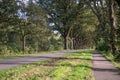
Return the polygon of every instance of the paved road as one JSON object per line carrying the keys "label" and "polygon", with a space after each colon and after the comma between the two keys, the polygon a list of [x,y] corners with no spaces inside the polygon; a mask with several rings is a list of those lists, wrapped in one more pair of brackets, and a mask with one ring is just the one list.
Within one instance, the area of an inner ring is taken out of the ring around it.
{"label": "paved road", "polygon": [[25,57],[13,59],[1,60],[0,63],[0,70],[2,70],[10,68],[21,65],[35,62],[40,61],[41,61],[53,58],[60,57],[66,54],[74,52],[72,51],[66,51],[64,52],[60,52],[52,54],[51,52],[51,54],[47,54],[36,56]]}
{"label": "paved road", "polygon": [[94,52],[93,53],[93,68],[95,79],[96,80],[120,80],[120,70],[116,69],[111,62],[110,62],[106,59],[100,54],[96,51]]}

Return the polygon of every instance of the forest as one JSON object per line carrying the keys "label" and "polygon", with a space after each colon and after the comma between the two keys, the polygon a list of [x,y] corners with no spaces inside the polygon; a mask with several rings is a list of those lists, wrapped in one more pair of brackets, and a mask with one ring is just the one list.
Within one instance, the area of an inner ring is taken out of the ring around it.
{"label": "forest", "polygon": [[104,51],[114,56],[117,60],[120,59],[120,4],[119,0],[0,0],[0,55],[11,54],[24,54],[28,53],[33,54],[41,51],[62,50],[68,50],[87,49],[95,49],[100,51]]}

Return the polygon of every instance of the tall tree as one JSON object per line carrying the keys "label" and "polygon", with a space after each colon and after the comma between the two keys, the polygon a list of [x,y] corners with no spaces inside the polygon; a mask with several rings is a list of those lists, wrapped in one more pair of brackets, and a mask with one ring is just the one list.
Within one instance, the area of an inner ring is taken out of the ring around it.
{"label": "tall tree", "polygon": [[85,6],[84,5],[81,0],[81,3],[75,0],[64,0],[66,1],[60,0],[53,0],[53,1],[51,0],[49,3],[52,5],[47,6],[47,9],[46,8],[46,5],[45,8],[47,10],[47,12],[47,16],[50,23],[54,25],[52,25],[53,30],[57,30],[62,36],[64,39],[64,49],[68,49],[69,45],[68,47],[69,44],[68,43],[69,37],[70,39],[69,35],[73,27],[74,27],[72,23],[76,21],[74,20],[78,17],[81,17],[78,15],[82,14],[82,15],[85,13],[81,13],[84,11],[80,11],[80,9],[83,10],[85,9],[81,9]]}
{"label": "tall tree", "polygon": [[18,3],[17,5],[18,1],[19,0],[1,0],[0,3],[0,44],[7,44],[8,39],[7,35],[8,37],[8,33],[11,29],[12,31],[13,25],[17,24],[16,23],[16,19],[18,19],[18,15],[17,15],[19,7]]}
{"label": "tall tree", "polygon": [[109,0],[109,14],[110,26],[111,30],[110,28],[110,41],[112,52],[113,55],[116,55],[116,40],[115,42],[116,39],[116,35],[115,37],[116,33],[116,29],[117,25],[116,27],[115,14],[115,8],[114,10],[115,1],[113,0]]}
{"label": "tall tree", "polygon": [[[23,2],[22,0],[20,4],[18,4],[22,7],[19,9],[19,17],[20,17],[18,26],[16,27],[16,31],[17,30],[21,41],[22,51],[25,52],[26,43],[26,39],[30,36],[37,35],[42,33],[42,29],[44,31],[42,28],[42,26],[45,26],[45,19],[46,21],[45,17],[44,12],[38,5],[34,0],[30,0],[25,3],[24,0]],[[46,29],[45,27],[44,29]]]}
{"label": "tall tree", "polygon": [[108,42],[108,37],[106,36],[108,36],[107,32],[108,34],[107,30],[108,18],[108,10],[107,5],[108,5],[106,0],[87,0],[88,4],[87,2],[88,5],[96,16],[99,22],[98,28],[100,28],[96,31],[100,30],[98,31],[101,32],[97,34],[102,36],[100,37],[99,35],[99,39],[102,38],[104,38],[105,42]]}

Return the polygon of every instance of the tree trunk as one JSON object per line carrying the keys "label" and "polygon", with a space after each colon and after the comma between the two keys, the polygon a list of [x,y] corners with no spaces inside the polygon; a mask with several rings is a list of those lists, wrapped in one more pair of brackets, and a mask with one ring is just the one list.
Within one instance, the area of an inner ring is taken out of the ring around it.
{"label": "tree trunk", "polygon": [[39,45],[38,39],[35,43],[36,50],[35,50],[37,54]]}
{"label": "tree trunk", "polygon": [[25,36],[22,36],[22,50],[24,54],[25,50],[25,45],[26,41],[24,40],[26,40]]}
{"label": "tree trunk", "polygon": [[64,49],[67,50],[68,48],[68,37],[66,35],[64,38]]}
{"label": "tree trunk", "polygon": [[109,3],[109,12],[110,26],[110,43],[112,51],[112,54],[115,55],[116,55],[116,51],[115,40],[116,39],[115,35],[116,27],[115,21],[115,17],[114,14],[115,16],[114,9],[114,3],[115,5],[114,0],[110,0]]}
{"label": "tree trunk", "polygon": [[71,38],[71,48],[73,51],[74,47],[74,38]]}

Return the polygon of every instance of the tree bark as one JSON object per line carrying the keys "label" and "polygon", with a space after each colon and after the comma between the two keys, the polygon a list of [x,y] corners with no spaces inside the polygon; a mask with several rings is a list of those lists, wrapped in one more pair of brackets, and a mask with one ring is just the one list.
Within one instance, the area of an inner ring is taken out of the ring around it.
{"label": "tree bark", "polygon": [[36,48],[35,52],[36,51],[37,54],[39,45],[39,40],[36,40],[35,44]]}
{"label": "tree bark", "polygon": [[114,4],[114,0],[109,0],[109,13],[110,27],[110,45],[112,50],[112,54],[115,55],[116,55],[116,50],[115,41],[116,37],[115,36],[116,26],[115,19],[114,6],[115,2]]}
{"label": "tree bark", "polygon": [[74,47],[74,38],[71,38],[71,48],[73,51]]}
{"label": "tree bark", "polygon": [[22,48],[23,54],[25,51],[25,46],[26,40],[25,36],[22,36]]}
{"label": "tree bark", "polygon": [[68,37],[66,35],[64,38],[64,49],[67,50],[68,48]]}

